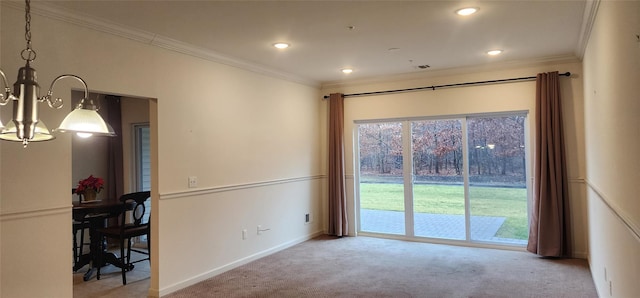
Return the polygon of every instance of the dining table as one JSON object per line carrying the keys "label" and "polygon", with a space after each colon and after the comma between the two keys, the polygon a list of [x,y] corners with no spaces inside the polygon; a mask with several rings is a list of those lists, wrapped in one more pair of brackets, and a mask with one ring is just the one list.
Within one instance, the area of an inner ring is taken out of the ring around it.
{"label": "dining table", "polygon": [[[73,268],[74,273],[89,263],[90,268],[84,275],[83,280],[86,281],[90,280],[98,266],[102,267],[111,264],[119,268],[124,266],[117,255],[111,252],[107,251],[104,241],[98,234],[97,229],[103,228],[107,226],[108,219],[116,217],[126,211],[131,206],[125,206],[122,202],[115,200],[96,200],[92,201],[73,202],[72,216],[75,221],[80,222],[84,221],[89,223],[89,231],[90,245],[89,252],[79,256],[78,260]],[[102,249],[102,258],[100,252]],[[127,268],[128,271],[133,268]]]}

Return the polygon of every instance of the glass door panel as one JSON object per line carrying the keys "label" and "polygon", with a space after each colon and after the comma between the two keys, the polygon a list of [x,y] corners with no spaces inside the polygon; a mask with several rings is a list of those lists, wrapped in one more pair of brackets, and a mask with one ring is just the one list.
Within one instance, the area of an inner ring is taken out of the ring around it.
{"label": "glass door panel", "polygon": [[525,116],[469,118],[467,122],[468,131],[469,179],[470,229],[471,239],[477,241],[498,242],[508,244],[526,245],[528,234],[525,140]]}
{"label": "glass door panel", "polygon": [[404,235],[405,231],[403,168],[402,123],[390,123],[360,124],[358,133],[360,170],[359,178],[360,204],[360,231]]}
{"label": "glass door panel", "polygon": [[414,236],[425,237],[464,240],[466,236],[464,184],[463,173],[462,136],[461,120],[427,120],[412,122],[413,184],[413,200]]}
{"label": "glass door panel", "polygon": [[[151,164],[150,141],[150,127],[148,123],[143,124],[135,124],[133,127],[133,133],[135,141],[134,152],[136,166],[135,177],[135,183],[136,191],[151,191]],[[145,202],[145,213],[143,216],[143,221],[148,221],[151,210],[151,201],[150,199]],[[137,238],[139,242],[146,242],[148,236],[144,235]]]}

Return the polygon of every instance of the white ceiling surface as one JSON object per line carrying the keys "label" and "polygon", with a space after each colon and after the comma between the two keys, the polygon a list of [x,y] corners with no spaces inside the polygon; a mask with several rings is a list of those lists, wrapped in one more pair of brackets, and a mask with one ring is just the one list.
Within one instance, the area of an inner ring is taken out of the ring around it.
{"label": "white ceiling surface", "polygon": [[[546,1],[535,0],[469,1],[150,1],[86,1],[54,1],[46,3],[68,12],[177,40],[234,60],[294,76],[318,84],[323,84],[412,73],[504,63],[524,62],[576,57],[581,58],[585,21],[586,0]],[[455,10],[467,6],[479,7],[479,12],[465,17],[454,14]],[[291,47],[285,50],[277,50],[271,45],[276,42],[290,43]],[[492,49],[502,49],[504,54],[489,57],[486,52]],[[346,67],[354,68],[353,74],[345,75],[339,70]],[[430,65],[429,69],[419,69],[417,65]]]}

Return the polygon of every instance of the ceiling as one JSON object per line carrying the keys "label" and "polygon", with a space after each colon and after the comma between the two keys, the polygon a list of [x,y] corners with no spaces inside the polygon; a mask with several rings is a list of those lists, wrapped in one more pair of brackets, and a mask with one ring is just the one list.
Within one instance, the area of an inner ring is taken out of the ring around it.
{"label": "ceiling", "polygon": [[[74,14],[179,41],[228,59],[290,75],[317,84],[322,84],[449,69],[493,65],[507,63],[574,58],[582,55],[584,41],[586,0],[549,1],[530,0],[472,1],[153,1],[86,1],[55,1],[46,3]],[[480,8],[478,12],[469,16],[458,16],[454,10],[468,6]],[[275,42],[285,42],[291,45],[288,49],[280,50],[273,47]],[[486,51],[500,48],[504,53],[490,57]],[[342,74],[342,68],[353,68],[353,74]]]}

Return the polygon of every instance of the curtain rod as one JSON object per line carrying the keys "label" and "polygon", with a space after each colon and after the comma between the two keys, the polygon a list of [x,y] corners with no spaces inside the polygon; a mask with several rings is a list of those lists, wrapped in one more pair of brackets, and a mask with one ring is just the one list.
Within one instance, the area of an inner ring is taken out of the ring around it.
{"label": "curtain rod", "polygon": [[[534,80],[538,77],[534,76],[529,76],[531,77],[526,77],[503,79],[471,82],[459,83],[443,85],[429,86],[412,88],[391,90],[369,92],[348,94],[342,95],[345,97],[351,97],[373,95],[416,91],[430,89],[434,91],[437,89],[463,87],[474,85],[483,85],[503,83]],[[569,72],[559,74],[559,76],[566,76],[568,77],[572,74]],[[327,99],[331,96],[325,95],[322,99]]]}

